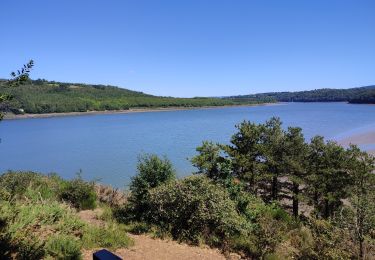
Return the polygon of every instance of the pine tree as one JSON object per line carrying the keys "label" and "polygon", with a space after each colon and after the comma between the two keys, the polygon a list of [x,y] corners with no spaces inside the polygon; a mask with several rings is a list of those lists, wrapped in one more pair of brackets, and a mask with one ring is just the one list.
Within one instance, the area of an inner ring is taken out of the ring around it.
{"label": "pine tree", "polygon": [[325,218],[332,217],[335,213],[342,205],[342,199],[347,198],[349,189],[350,177],[348,170],[348,154],[343,147],[332,141],[325,143],[323,137],[314,137],[309,147],[308,163],[307,189],[309,194],[309,198],[313,203],[317,214]]}
{"label": "pine tree", "polygon": [[349,167],[353,182],[350,199],[350,202],[353,209],[353,219],[351,227],[358,245],[358,254],[360,259],[364,259],[364,245],[365,237],[370,233],[372,229],[375,229],[375,177],[373,173],[375,169],[375,158],[367,153],[362,151],[356,146],[351,146],[349,150],[350,157],[349,162]]}
{"label": "pine tree", "polygon": [[234,176],[246,183],[247,190],[256,195],[258,191],[258,182],[260,175],[262,163],[261,165],[262,154],[261,152],[263,143],[262,136],[264,133],[264,126],[249,122],[250,121],[245,121],[236,126],[238,132],[233,135],[231,139],[231,145],[226,146],[225,150],[226,150],[232,162],[233,172]]}
{"label": "pine tree", "polygon": [[293,213],[294,217],[298,217],[299,208],[300,192],[301,194],[300,188],[303,183],[304,185],[306,174],[306,168],[307,146],[304,137],[302,133],[302,129],[298,127],[289,127],[285,135],[285,151],[283,161],[284,170],[287,174],[288,182],[291,182],[288,186],[289,191],[292,195],[293,209]]}
{"label": "pine tree", "polygon": [[267,187],[268,185],[270,190],[268,196],[268,200],[278,200],[279,198],[280,187],[279,178],[283,176],[284,170],[282,165],[284,149],[284,141],[285,135],[282,129],[282,123],[278,117],[273,117],[265,123],[264,128],[263,143],[262,148],[261,146],[264,162],[264,172],[262,175]]}

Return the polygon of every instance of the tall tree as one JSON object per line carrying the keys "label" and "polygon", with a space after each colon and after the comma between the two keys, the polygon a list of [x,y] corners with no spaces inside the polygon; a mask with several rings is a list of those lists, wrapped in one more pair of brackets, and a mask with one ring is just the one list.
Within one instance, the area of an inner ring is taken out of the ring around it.
{"label": "tall tree", "polygon": [[283,161],[284,170],[287,174],[288,182],[291,183],[287,186],[292,195],[293,211],[293,216],[298,217],[299,208],[300,188],[303,183],[304,185],[306,174],[306,169],[307,147],[304,137],[302,133],[302,129],[298,127],[289,127],[285,135],[285,149]]}
{"label": "tall tree", "polygon": [[239,130],[231,137],[231,145],[226,146],[225,150],[226,150],[230,157],[232,162],[234,176],[238,178],[246,184],[247,190],[254,194],[257,194],[258,186],[258,182],[262,165],[261,163],[262,157],[261,149],[262,150],[263,141],[262,137],[264,133],[264,126],[249,122],[250,121],[245,121],[235,127]]}
{"label": "tall tree", "polygon": [[325,218],[332,217],[335,213],[342,205],[342,199],[348,198],[350,180],[351,180],[348,170],[348,154],[343,147],[332,141],[325,143],[323,137],[314,137],[309,145],[307,188],[310,196],[310,200],[312,200],[317,214]]}
{"label": "tall tree", "polygon": [[348,151],[350,155],[349,163],[349,167],[353,182],[350,199],[350,202],[353,209],[353,216],[351,228],[353,232],[358,245],[358,255],[360,259],[364,259],[365,255],[364,245],[365,237],[370,234],[371,230],[375,230],[375,177],[374,173],[375,167],[375,158],[367,153],[362,151],[356,146],[351,146]]}
{"label": "tall tree", "polygon": [[261,178],[265,181],[265,190],[269,185],[270,191],[267,199],[274,200],[278,200],[280,188],[279,178],[283,176],[283,170],[282,163],[283,159],[285,135],[282,126],[281,118],[273,117],[265,123],[264,128],[264,133],[261,138],[263,139],[261,149],[263,157],[264,170]]}

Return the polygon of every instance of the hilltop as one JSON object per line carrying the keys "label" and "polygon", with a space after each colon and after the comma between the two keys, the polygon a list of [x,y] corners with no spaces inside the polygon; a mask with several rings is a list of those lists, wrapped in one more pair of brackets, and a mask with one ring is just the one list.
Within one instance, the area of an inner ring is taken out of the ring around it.
{"label": "hilltop", "polygon": [[0,93],[9,95],[13,98],[5,104],[0,110],[10,111],[16,114],[29,113],[27,114],[60,113],[74,112],[127,110],[133,108],[156,108],[179,107],[225,106],[230,105],[265,103],[265,101],[257,100],[250,101],[246,100],[231,100],[216,98],[206,98],[202,97],[186,98],[180,98],[155,96],[114,86],[104,85],[94,85],[78,83],[67,83],[43,80],[30,80],[23,85],[12,87],[7,86],[6,81],[0,81]]}

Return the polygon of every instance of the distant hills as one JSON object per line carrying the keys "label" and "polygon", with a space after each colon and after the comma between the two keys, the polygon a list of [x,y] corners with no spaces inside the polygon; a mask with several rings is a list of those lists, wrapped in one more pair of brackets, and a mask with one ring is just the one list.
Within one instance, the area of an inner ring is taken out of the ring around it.
{"label": "distant hills", "polygon": [[344,89],[319,89],[308,91],[286,92],[272,92],[255,94],[224,97],[226,99],[236,101],[243,101],[268,100],[266,99],[273,100],[280,102],[338,102],[361,103],[368,103],[375,104],[375,84],[370,86],[360,87],[356,88]]}
{"label": "distant hills", "polygon": [[308,91],[288,92],[274,92],[254,94],[223,97],[208,97],[180,98],[156,96],[113,86],[105,85],[97,85],[77,83],[67,83],[43,80],[31,80],[23,85],[15,87],[9,87],[4,80],[0,80],[0,94],[5,94],[9,95],[13,98],[6,103],[1,104],[0,111],[10,111],[16,114],[23,113],[35,114],[48,113],[82,112],[91,111],[124,110],[135,108],[152,108],[185,107],[224,106],[268,103],[277,102],[334,102],[367,103],[375,104],[375,85],[370,86],[346,89],[320,89]]}
{"label": "distant hills", "polygon": [[13,99],[2,106],[0,110],[5,111],[10,111],[16,114],[23,113],[37,114],[48,113],[82,112],[91,111],[120,110],[125,110],[133,108],[155,108],[178,107],[189,107],[220,106],[247,104],[264,103],[260,99],[251,101],[244,99],[234,100],[230,99],[210,98],[199,97],[193,98],[179,98],[155,96],[139,92],[113,86],[101,85],[95,85],[76,83],[67,83],[43,80],[31,80],[23,85],[15,87],[8,87],[5,80],[0,80],[0,93],[10,95]]}

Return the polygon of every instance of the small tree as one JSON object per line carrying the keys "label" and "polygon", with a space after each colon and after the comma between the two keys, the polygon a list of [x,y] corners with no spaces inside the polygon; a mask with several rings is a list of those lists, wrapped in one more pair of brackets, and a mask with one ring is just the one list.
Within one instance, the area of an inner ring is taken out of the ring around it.
{"label": "small tree", "polygon": [[248,190],[253,194],[257,194],[259,180],[262,166],[261,161],[262,153],[261,153],[263,141],[262,138],[264,131],[264,126],[255,124],[248,121],[245,121],[236,126],[238,132],[233,135],[231,139],[231,145],[226,146],[225,149],[229,155],[233,166],[233,174],[246,184]]}
{"label": "small tree", "polygon": [[358,254],[360,259],[363,259],[365,255],[364,245],[365,237],[370,234],[371,230],[375,230],[375,178],[374,174],[375,166],[375,158],[365,152],[363,152],[356,146],[351,146],[349,150],[350,155],[349,166],[350,172],[353,179],[353,184],[351,192],[350,201],[353,211],[352,225],[349,226],[353,232],[358,245]]}
{"label": "small tree", "polygon": [[312,200],[317,214],[325,218],[332,217],[335,213],[342,205],[342,199],[348,198],[349,187],[351,180],[348,170],[348,154],[343,147],[334,142],[325,143],[323,137],[314,137],[309,147],[308,162],[308,169],[307,186],[310,202]]}
{"label": "small tree", "polygon": [[161,159],[156,155],[144,155],[139,157],[139,159],[137,167],[138,173],[132,180],[130,186],[131,195],[128,202],[132,212],[131,213],[135,218],[139,220],[147,215],[149,194],[150,190],[170,181],[174,180],[176,177],[175,171],[170,161],[166,158]]}
{"label": "small tree", "polygon": [[195,156],[191,159],[193,166],[197,167],[198,171],[197,173],[206,175],[209,178],[215,180],[222,180],[227,179],[231,177],[230,161],[222,155],[224,152],[221,145],[212,143],[213,142],[204,141],[202,145],[196,148],[196,149],[199,154]]}

